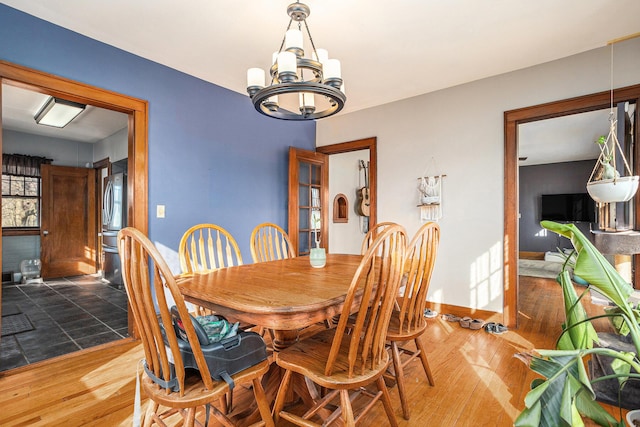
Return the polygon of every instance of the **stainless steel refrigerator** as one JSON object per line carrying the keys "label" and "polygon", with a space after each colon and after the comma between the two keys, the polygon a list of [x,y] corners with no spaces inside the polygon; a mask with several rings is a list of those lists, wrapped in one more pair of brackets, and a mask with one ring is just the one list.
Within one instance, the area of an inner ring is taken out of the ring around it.
{"label": "stainless steel refrigerator", "polygon": [[117,246],[117,233],[121,228],[126,227],[127,215],[127,175],[124,173],[116,173],[105,178],[103,197],[102,222],[102,240],[103,262],[103,278],[116,285],[123,285],[121,270],[121,264]]}

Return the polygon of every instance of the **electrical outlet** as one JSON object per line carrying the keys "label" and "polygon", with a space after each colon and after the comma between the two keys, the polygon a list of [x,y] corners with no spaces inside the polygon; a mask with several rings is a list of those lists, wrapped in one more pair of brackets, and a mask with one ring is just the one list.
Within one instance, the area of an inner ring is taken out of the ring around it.
{"label": "electrical outlet", "polygon": [[157,218],[165,218],[165,205],[157,205],[156,214]]}

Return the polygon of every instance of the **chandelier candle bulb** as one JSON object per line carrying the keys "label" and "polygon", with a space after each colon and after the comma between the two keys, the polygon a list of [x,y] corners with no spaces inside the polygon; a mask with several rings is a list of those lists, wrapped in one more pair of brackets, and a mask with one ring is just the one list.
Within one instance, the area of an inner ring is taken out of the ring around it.
{"label": "chandelier candle bulb", "polygon": [[301,108],[305,106],[309,107],[313,107],[315,106],[314,99],[314,95],[310,93],[301,93],[299,94],[300,106]]}
{"label": "chandelier candle bulb", "polygon": [[278,71],[278,79],[282,82],[291,82],[297,80],[297,66],[296,57],[294,53],[288,52],[279,52],[277,61]]}
{"label": "chandelier candle bulb", "polygon": [[277,111],[278,107],[279,107],[278,100],[278,96],[276,95],[267,99],[263,104],[265,107],[271,111]]}
{"label": "chandelier candle bulb", "polygon": [[249,88],[254,87],[260,89],[265,86],[265,71],[260,68],[250,68],[247,72],[247,85]]}
{"label": "chandelier candle bulb", "polygon": [[285,51],[292,51],[298,56],[302,56],[304,51],[303,50],[303,36],[301,31],[296,29],[291,29],[286,31],[285,36]]}

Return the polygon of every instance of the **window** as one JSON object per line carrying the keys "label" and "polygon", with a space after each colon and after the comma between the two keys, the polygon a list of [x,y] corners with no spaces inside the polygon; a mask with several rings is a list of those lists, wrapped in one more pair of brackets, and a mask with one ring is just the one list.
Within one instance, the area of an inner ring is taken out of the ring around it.
{"label": "window", "polygon": [[4,230],[16,230],[15,233],[24,234],[29,234],[40,227],[41,199],[41,178],[40,167],[44,164],[49,164],[53,161],[47,158],[17,154],[9,154],[3,153],[2,158],[2,226]]}
{"label": "window", "polygon": [[12,175],[2,175],[2,228],[27,228],[40,226],[40,200],[41,194],[40,190],[41,178]]}

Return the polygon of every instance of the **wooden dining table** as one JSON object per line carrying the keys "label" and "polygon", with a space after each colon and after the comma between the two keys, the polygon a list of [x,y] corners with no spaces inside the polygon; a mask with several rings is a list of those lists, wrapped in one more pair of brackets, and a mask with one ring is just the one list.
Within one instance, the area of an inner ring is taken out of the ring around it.
{"label": "wooden dining table", "polygon": [[325,268],[315,268],[310,265],[309,257],[298,257],[281,260],[230,267],[203,273],[194,273],[182,276],[178,282],[179,288],[187,301],[209,309],[230,319],[237,320],[248,324],[257,325],[274,331],[274,347],[276,351],[295,343],[298,339],[300,330],[323,321],[341,313],[348,288],[362,259],[362,255],[328,254]]}
{"label": "wooden dining table", "polygon": [[[349,286],[362,259],[362,255],[328,254],[325,267],[313,268],[307,256],[224,268],[204,273],[192,273],[180,276],[177,283],[186,301],[202,306],[230,319],[267,328],[273,332],[272,349],[277,352],[297,342],[301,336],[301,332],[341,313]],[[313,384],[301,377],[294,377],[292,384],[293,392],[309,406],[321,396]],[[263,380],[268,398],[274,399],[279,385],[282,373],[275,363]],[[258,411],[253,407],[251,415],[242,414],[237,421],[243,425],[257,419]]]}

